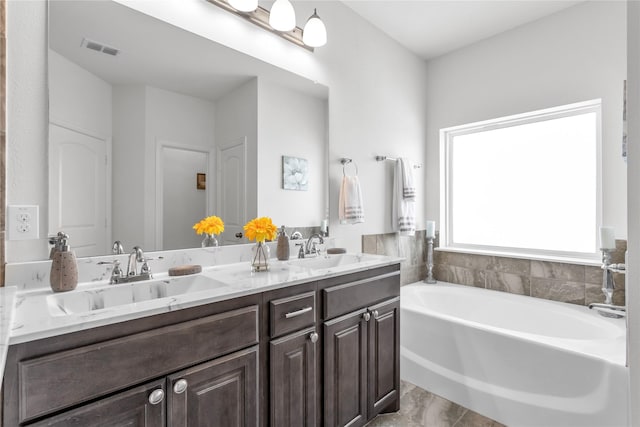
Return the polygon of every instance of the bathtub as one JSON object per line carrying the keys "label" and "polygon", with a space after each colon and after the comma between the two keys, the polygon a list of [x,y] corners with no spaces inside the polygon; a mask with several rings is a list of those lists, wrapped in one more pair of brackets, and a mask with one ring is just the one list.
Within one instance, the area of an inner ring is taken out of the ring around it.
{"label": "bathtub", "polygon": [[628,426],[628,372],[625,366],[626,330],[624,319],[607,319],[584,307],[465,286],[442,283],[434,284],[416,283],[401,287],[401,378],[456,403],[509,426],[595,426]]}

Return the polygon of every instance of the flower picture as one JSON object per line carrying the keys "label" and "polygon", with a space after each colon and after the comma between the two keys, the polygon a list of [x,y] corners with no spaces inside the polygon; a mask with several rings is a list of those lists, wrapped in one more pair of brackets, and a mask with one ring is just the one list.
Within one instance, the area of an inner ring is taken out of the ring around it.
{"label": "flower picture", "polygon": [[301,158],[285,156],[282,156],[283,178],[283,189],[288,190],[295,190],[308,191],[308,186],[309,173],[308,166],[308,160]]}
{"label": "flower picture", "polygon": [[266,240],[275,240],[277,233],[277,228],[269,217],[260,217],[252,220],[244,225],[245,236],[251,241],[262,242]]}
{"label": "flower picture", "polygon": [[204,218],[192,227],[198,235],[205,234],[221,234],[224,230],[224,223],[220,217],[216,216],[211,216]]}

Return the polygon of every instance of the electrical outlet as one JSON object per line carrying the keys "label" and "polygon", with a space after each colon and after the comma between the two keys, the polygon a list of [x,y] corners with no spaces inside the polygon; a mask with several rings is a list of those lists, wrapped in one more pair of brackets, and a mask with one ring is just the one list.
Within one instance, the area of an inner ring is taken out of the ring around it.
{"label": "electrical outlet", "polygon": [[24,240],[39,239],[39,207],[36,205],[8,205],[8,240]]}

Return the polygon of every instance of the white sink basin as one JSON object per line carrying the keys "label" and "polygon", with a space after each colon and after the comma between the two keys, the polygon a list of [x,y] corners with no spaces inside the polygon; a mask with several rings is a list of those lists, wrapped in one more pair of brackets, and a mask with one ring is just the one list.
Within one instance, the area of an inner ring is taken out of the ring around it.
{"label": "white sink basin", "polygon": [[303,267],[314,270],[320,270],[350,265],[362,262],[367,260],[367,256],[362,254],[337,254],[335,255],[319,256],[311,258],[296,259],[289,261],[292,265]]}
{"label": "white sink basin", "polygon": [[211,278],[200,275],[168,278],[164,280],[158,280],[135,282],[124,284],[109,285],[85,290],[79,290],[47,296],[47,304],[52,315],[59,316],[83,313],[163,298],[221,288],[227,285]]}

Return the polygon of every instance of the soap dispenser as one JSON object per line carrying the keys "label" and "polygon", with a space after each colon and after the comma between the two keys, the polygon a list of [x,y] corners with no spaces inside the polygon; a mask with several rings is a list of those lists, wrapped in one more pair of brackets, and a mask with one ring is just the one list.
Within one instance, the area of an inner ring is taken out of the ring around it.
{"label": "soap dispenser", "polygon": [[277,259],[283,261],[289,260],[290,253],[289,238],[285,231],[285,227],[283,224],[278,235],[276,251]]}
{"label": "soap dispenser", "polygon": [[68,245],[69,236],[63,233],[58,233],[56,245],[56,249],[53,254],[52,259],[52,263],[50,275],[50,283],[51,287],[54,292],[61,292],[74,290],[78,282],[78,274],[77,263],[75,255]]}

